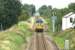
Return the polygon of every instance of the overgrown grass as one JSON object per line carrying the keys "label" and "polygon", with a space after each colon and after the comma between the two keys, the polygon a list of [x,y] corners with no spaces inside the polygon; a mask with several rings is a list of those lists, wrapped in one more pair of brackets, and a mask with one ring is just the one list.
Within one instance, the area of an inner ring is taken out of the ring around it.
{"label": "overgrown grass", "polygon": [[58,34],[53,35],[54,40],[59,47],[60,49],[64,49],[64,44],[65,40],[69,40],[70,48],[70,50],[74,50],[75,48],[75,30],[73,29],[69,29],[67,30],[66,30],[62,32],[56,33]]}
{"label": "overgrown grass", "polygon": [[[5,32],[0,32],[0,50],[22,50],[21,46],[22,46],[22,44],[24,44],[26,42],[26,38],[27,36],[30,36],[31,32],[28,31],[27,29],[27,25],[23,23],[19,23],[20,25],[16,24],[16,27],[14,28],[14,30],[11,30],[11,31],[8,30],[8,31],[5,31]],[[17,29],[17,31],[13,31]],[[18,32],[17,32],[18,31]],[[26,36],[26,37],[25,37]]]}
{"label": "overgrown grass", "polygon": [[[33,32],[28,29],[28,24],[27,26],[25,22],[18,22],[20,23],[16,24],[16,26],[13,30],[4,32],[0,32],[0,50],[22,50],[21,45],[25,43],[26,45],[26,37],[30,37],[31,36]],[[64,32],[54,33],[52,31],[52,24],[50,19],[46,19],[46,20],[48,23],[49,29],[47,30],[49,30],[48,34],[53,37],[54,42],[55,42],[60,49],[64,49],[64,40],[68,39],[69,41],[70,39],[70,48],[71,50],[75,49],[75,30],[71,29],[63,31]],[[16,30],[16,31],[15,32],[15,30]]]}
{"label": "overgrown grass", "polygon": [[57,45],[59,48],[64,49],[64,39],[59,37],[54,37],[54,41]]}
{"label": "overgrown grass", "polygon": [[0,47],[1,45],[0,49],[7,50],[20,50],[21,44],[24,43],[24,40],[21,36],[14,32],[3,32],[5,33],[0,33]]}
{"label": "overgrown grass", "polygon": [[69,40],[70,44],[70,50],[74,50],[75,48],[75,29],[68,29],[64,31],[59,32],[55,33],[57,32],[53,33],[52,30],[52,23],[51,19],[46,19],[46,20],[48,23],[49,28],[47,29],[49,30],[48,34],[53,37],[54,42],[57,44],[60,49],[64,49],[64,44],[65,40]]}

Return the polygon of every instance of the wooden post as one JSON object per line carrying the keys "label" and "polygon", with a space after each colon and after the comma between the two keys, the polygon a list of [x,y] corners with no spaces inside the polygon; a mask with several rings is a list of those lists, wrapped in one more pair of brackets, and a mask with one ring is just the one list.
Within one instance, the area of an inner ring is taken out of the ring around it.
{"label": "wooden post", "polygon": [[65,40],[65,48],[63,49],[68,50],[69,50],[69,40]]}

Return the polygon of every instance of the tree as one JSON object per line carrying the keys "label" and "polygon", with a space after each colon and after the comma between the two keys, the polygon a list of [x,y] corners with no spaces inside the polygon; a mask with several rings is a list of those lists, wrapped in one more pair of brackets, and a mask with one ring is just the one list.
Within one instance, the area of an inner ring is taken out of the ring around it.
{"label": "tree", "polygon": [[35,12],[35,6],[34,5],[30,5],[30,10],[29,8],[30,12],[30,16],[33,16]]}
{"label": "tree", "polygon": [[[73,3],[73,6],[69,6],[69,8],[61,8],[63,9],[52,8],[52,6],[50,5],[48,6],[44,5],[39,8],[39,12],[41,15],[42,16],[48,18],[46,19],[50,19],[49,23],[50,22],[52,25],[51,21],[51,17],[54,16],[52,15],[57,16],[57,21],[56,19],[55,24],[56,30],[57,32],[61,30],[62,24],[62,17],[72,11],[71,9],[75,10],[73,9],[75,9],[74,7],[75,5]],[[70,7],[71,7],[71,8],[70,9]],[[73,7],[73,8],[72,9],[72,7]]]}
{"label": "tree", "polygon": [[23,6],[22,4],[22,8],[21,11],[22,9],[21,14],[19,17],[19,21],[27,20],[31,15],[32,17],[35,12],[35,6],[33,5],[24,4]]}
{"label": "tree", "polygon": [[47,16],[50,18],[52,15],[52,6],[50,4],[47,9]]}
{"label": "tree", "polygon": [[62,17],[70,12],[69,8],[64,8],[60,9],[54,8],[53,7],[52,12],[55,12],[55,14],[53,15],[57,16],[57,20],[55,25],[56,27],[56,31],[58,31],[56,32],[61,31],[62,23]]}
{"label": "tree", "polygon": [[20,16],[21,8],[21,4],[19,0],[0,0],[0,22],[3,26],[3,29],[5,29],[16,23],[17,23],[18,19],[19,14]]}
{"label": "tree", "polygon": [[35,12],[35,6],[33,5],[24,4],[22,7],[22,9],[28,13],[30,15],[28,16],[33,16],[33,15]]}
{"label": "tree", "polygon": [[68,5],[68,6],[70,10],[71,11],[75,12],[75,3],[72,3]]}
{"label": "tree", "polygon": [[48,6],[44,5],[40,7],[38,11],[39,11],[40,15],[46,17],[47,18],[48,17],[50,13],[49,14],[51,7],[46,7]]}

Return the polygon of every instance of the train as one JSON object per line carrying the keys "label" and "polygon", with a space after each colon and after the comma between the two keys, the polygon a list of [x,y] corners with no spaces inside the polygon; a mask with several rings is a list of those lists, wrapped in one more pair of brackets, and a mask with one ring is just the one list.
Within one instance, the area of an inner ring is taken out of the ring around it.
{"label": "train", "polygon": [[43,32],[48,30],[48,24],[44,18],[40,16],[35,16],[37,17],[32,17],[27,20],[28,29],[33,32]]}
{"label": "train", "polygon": [[35,19],[34,26],[34,31],[37,32],[43,32],[47,30],[48,28],[48,27],[45,20],[42,18],[37,18],[39,19]]}

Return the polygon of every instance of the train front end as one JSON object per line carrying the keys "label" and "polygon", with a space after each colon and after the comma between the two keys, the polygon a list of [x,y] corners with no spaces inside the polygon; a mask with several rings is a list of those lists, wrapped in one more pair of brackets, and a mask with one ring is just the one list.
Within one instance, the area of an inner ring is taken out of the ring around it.
{"label": "train front end", "polygon": [[44,30],[44,21],[43,23],[42,19],[38,19],[37,21],[36,19],[35,26],[35,32],[43,32]]}

